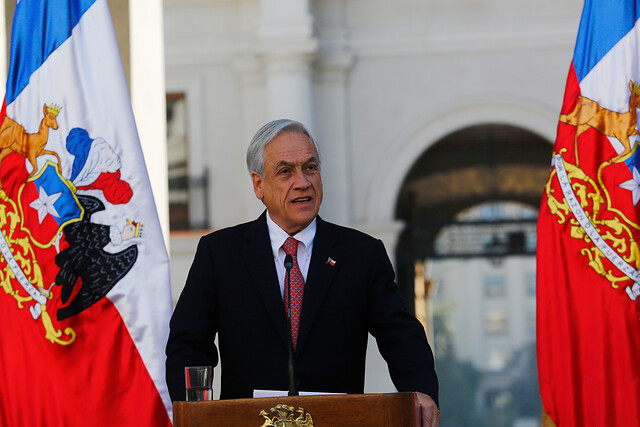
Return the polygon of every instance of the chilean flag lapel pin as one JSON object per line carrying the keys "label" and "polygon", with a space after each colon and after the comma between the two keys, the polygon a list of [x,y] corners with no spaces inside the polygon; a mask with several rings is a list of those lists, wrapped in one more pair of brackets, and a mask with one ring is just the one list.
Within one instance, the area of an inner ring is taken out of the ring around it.
{"label": "chilean flag lapel pin", "polygon": [[332,266],[335,266],[336,262],[335,260],[334,260],[330,257],[328,257],[327,261],[327,265],[328,264]]}

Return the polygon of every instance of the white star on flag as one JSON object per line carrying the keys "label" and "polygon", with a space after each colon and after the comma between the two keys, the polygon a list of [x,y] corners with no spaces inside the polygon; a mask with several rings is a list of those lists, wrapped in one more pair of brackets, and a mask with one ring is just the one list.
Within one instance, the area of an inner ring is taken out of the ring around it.
{"label": "white star on flag", "polygon": [[632,191],[633,204],[636,205],[640,199],[640,174],[635,166],[633,169],[633,178],[624,182],[619,185],[621,188],[626,189]]}
{"label": "white star on flag", "polygon": [[39,197],[32,202],[29,206],[38,211],[38,216],[40,225],[48,213],[56,217],[60,217],[54,205],[57,200],[62,194],[61,192],[49,196],[41,186],[39,188]]}

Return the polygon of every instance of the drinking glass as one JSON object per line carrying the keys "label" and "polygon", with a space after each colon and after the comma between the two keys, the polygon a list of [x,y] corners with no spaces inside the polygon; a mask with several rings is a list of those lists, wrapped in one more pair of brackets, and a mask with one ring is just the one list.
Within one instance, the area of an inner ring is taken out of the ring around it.
{"label": "drinking glass", "polygon": [[213,372],[213,366],[192,366],[190,367],[185,367],[185,375],[186,397],[186,401],[205,401],[212,400],[213,396],[212,386]]}

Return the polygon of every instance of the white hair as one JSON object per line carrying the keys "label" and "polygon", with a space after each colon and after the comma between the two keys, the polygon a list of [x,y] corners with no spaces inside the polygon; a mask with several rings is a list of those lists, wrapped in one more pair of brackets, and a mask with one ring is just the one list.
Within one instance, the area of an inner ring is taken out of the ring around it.
{"label": "white hair", "polygon": [[247,152],[246,160],[249,173],[255,172],[264,178],[264,152],[267,144],[280,135],[288,133],[295,133],[307,136],[313,144],[318,154],[318,164],[320,164],[320,151],[315,139],[308,130],[302,123],[288,119],[278,119],[270,122],[261,127],[256,133],[250,143]]}

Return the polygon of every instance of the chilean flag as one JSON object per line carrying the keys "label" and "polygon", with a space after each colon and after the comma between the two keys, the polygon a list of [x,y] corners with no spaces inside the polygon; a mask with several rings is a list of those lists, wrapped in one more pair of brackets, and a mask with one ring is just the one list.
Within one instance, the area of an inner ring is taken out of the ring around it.
{"label": "chilean flag", "polygon": [[[15,8],[5,100],[0,116],[0,247],[0,426],[171,426],[171,404],[164,376],[164,354],[171,311],[169,264],[142,153],[108,6],[106,0],[20,0]],[[97,179],[109,175],[112,184],[100,186]]]}
{"label": "chilean flag", "polygon": [[559,121],[550,174],[543,193],[538,224],[537,269],[537,347],[540,390],[547,421],[559,426],[640,426],[640,212],[640,162],[637,149],[639,138],[637,119],[640,95],[640,0],[585,0],[583,12]]}

